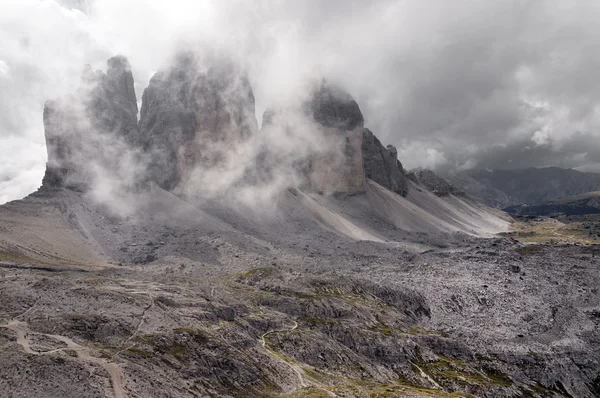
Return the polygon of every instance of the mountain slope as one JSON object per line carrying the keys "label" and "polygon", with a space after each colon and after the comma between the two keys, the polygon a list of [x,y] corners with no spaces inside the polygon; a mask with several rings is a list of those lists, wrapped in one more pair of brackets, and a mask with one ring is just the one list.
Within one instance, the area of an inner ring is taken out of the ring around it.
{"label": "mountain slope", "polygon": [[567,215],[565,216],[592,214],[600,213],[600,192],[596,191],[574,196],[559,199],[533,205],[519,205],[506,208],[505,211],[520,215],[542,216],[559,215]]}
{"label": "mountain slope", "polygon": [[[504,220],[461,198],[441,198],[413,184],[406,199],[370,181],[365,193],[335,198],[298,190],[285,191],[265,212],[228,201],[188,202],[159,188],[135,197],[135,211],[118,215],[83,194],[60,189],[35,195],[0,207],[0,264],[3,311],[0,315],[0,358],[2,387],[25,396],[35,396],[46,380],[45,396],[143,396],[147,397],[240,396],[329,395],[367,397],[385,392],[398,396],[443,396],[473,394],[484,397],[521,396],[591,396],[600,358],[594,308],[600,308],[600,296],[590,288],[600,282],[590,259],[544,247],[534,256],[523,257],[520,245],[506,239],[482,239],[449,232],[473,229],[481,233],[506,225]],[[26,375],[18,385],[12,382],[12,368]],[[548,345],[560,345],[560,355],[548,350]],[[46,373],[49,362],[62,371]],[[78,349],[70,356],[65,341]],[[80,379],[91,368],[97,368],[91,377]],[[578,336],[572,345],[564,336]],[[568,285],[556,291],[558,281]]]}
{"label": "mountain slope", "polygon": [[533,168],[518,170],[472,170],[459,173],[448,177],[451,181],[473,198],[493,207],[503,208],[521,204],[538,204],[548,201],[593,191],[600,189],[600,174],[579,172],[571,169],[563,169],[556,167]]}

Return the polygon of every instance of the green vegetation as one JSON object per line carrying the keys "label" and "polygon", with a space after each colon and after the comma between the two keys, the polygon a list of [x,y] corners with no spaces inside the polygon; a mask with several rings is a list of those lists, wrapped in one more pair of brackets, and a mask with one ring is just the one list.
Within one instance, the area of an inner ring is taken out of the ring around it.
{"label": "green vegetation", "polygon": [[135,347],[131,347],[124,351],[125,352],[135,356],[143,357],[147,358],[155,356],[154,355],[154,353],[140,348]]}
{"label": "green vegetation", "polygon": [[[134,338],[135,342],[151,347],[156,352],[167,354],[180,360],[184,358],[194,347],[190,345],[189,341],[182,341],[179,337],[182,335],[190,336],[195,343],[199,345],[205,345],[210,339],[210,335],[203,330],[191,328],[178,328],[173,330],[173,336],[152,334],[139,335]],[[127,350],[138,354],[143,355],[151,352],[138,347],[135,351]]]}
{"label": "green vegetation", "polygon": [[237,274],[233,275],[239,279],[250,279],[259,280],[266,277],[274,275],[278,271],[274,268],[266,267],[261,267],[259,268],[252,269],[244,273]]}
{"label": "green vegetation", "polygon": [[383,335],[387,337],[391,336],[393,333],[393,329],[390,327],[384,322],[381,322],[381,321],[371,328],[372,330],[382,334]]}
{"label": "green vegetation", "polygon": [[447,333],[441,330],[431,329],[427,329],[420,326],[413,326],[409,331],[403,332],[403,333],[411,335],[436,335],[444,337],[448,337]]}
{"label": "green vegetation", "polygon": [[551,218],[541,218],[534,220],[529,220],[517,221],[512,224],[510,232],[501,234],[502,235],[512,237],[524,243],[569,243],[596,244],[600,243],[598,237],[589,235],[585,227],[585,223],[579,222],[573,222],[563,223]]}
{"label": "green vegetation", "polygon": [[298,318],[300,321],[305,323],[311,326],[326,325],[334,325],[334,324],[338,323],[335,319],[327,318],[319,318],[306,316],[302,316]]}
{"label": "green vegetation", "polygon": [[512,380],[506,375],[492,368],[487,367],[480,370],[476,370],[467,365],[464,361],[457,359],[448,357],[441,355],[437,355],[438,359],[435,361],[425,361],[421,354],[422,350],[419,346],[417,352],[417,357],[413,365],[415,373],[420,374],[421,370],[442,386],[450,386],[453,384],[468,386],[488,386],[508,387],[513,385]]}
{"label": "green vegetation", "polygon": [[199,329],[191,328],[178,328],[173,330],[176,335],[179,334],[186,334],[191,336],[195,342],[201,345],[205,344],[209,341],[210,337],[205,331]]}
{"label": "green vegetation", "polygon": [[33,262],[43,264],[48,264],[44,262],[39,260],[34,259],[23,254],[16,252],[4,252],[0,251],[0,261],[4,261],[16,263],[20,263]]}

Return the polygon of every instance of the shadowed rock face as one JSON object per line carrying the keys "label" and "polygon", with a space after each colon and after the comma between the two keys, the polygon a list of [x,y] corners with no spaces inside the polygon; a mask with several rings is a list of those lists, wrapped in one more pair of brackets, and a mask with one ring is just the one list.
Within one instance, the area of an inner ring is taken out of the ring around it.
{"label": "shadowed rock face", "polygon": [[351,95],[340,88],[330,84],[323,80],[314,90],[311,98],[309,102],[304,105],[306,109],[316,122],[326,127],[332,127],[337,129],[341,132],[354,130],[364,125],[364,119],[357,102],[353,99]]}
{"label": "shadowed rock face", "polygon": [[305,112],[319,125],[326,146],[326,150],[316,155],[311,159],[308,174],[308,178],[312,189],[323,192],[342,193],[355,193],[364,190],[365,178],[361,148],[364,119],[356,101],[346,92],[339,88],[330,84],[323,80],[313,91],[310,98],[304,105]]}
{"label": "shadowed rock face", "polygon": [[441,197],[451,195],[459,195],[463,196],[466,194],[443,178],[436,175],[433,171],[426,169],[419,169],[417,170],[411,170],[407,175],[407,177],[416,183],[424,187],[428,190]]}
{"label": "shadowed rock face", "polygon": [[185,183],[195,171],[219,166],[234,147],[245,140],[257,131],[254,96],[246,75],[228,59],[206,59],[202,62],[193,55],[186,53],[179,55],[171,67],[155,74],[143,95],[143,103],[141,111],[139,141],[144,150],[151,155],[152,161],[149,170],[149,178],[163,188],[173,190]]}
{"label": "shadowed rock face", "polygon": [[100,71],[94,72],[89,65],[84,69],[81,86],[76,93],[63,99],[46,102],[44,110],[44,121],[48,158],[47,168],[43,183],[44,188],[65,186],[78,189],[83,189],[90,184],[94,167],[100,166],[109,170],[121,156],[121,151],[125,150],[125,143],[130,141],[137,133],[137,104],[130,64],[124,56],[117,56],[108,60],[106,74]]}
{"label": "shadowed rock face", "polygon": [[[211,181],[224,170],[229,170],[241,160],[235,156],[248,144],[257,144],[249,140],[258,130],[255,114],[255,100],[247,76],[230,58],[211,56],[200,57],[190,53],[180,53],[167,68],[155,74],[144,92],[139,125],[136,118],[138,111],[131,68],[126,58],[119,56],[109,59],[107,73],[93,72],[88,66],[84,72],[81,87],[74,95],[60,101],[48,102],[44,113],[49,159],[44,187],[66,186],[76,189],[85,189],[95,177],[113,174],[116,180],[123,180],[122,174],[127,174],[128,184],[154,182],[164,189],[179,194],[194,193],[195,187]],[[281,175],[281,168],[286,168],[294,181],[299,173],[304,179],[303,187],[326,194],[364,192],[367,177],[397,193],[405,196],[409,188],[395,147],[384,148],[371,132],[364,129],[364,118],[355,100],[340,88],[323,80],[312,87],[307,97],[290,110],[265,112],[263,128],[275,128],[274,135],[266,139],[255,159],[244,158],[249,166],[244,172],[232,175],[225,185],[253,181]],[[272,142],[283,134],[309,134],[310,146],[289,159],[289,148],[280,152]],[[126,171],[129,164],[119,159],[133,153],[131,167],[145,170]]]}
{"label": "shadowed rock face", "polygon": [[365,180],[361,149],[363,122],[363,116],[356,102],[348,93],[324,80],[311,87],[305,99],[283,108],[268,108],[263,115],[262,131],[265,136],[278,137],[289,136],[291,142],[295,141],[302,142],[301,147],[296,150],[291,160],[266,148],[258,164],[265,165],[267,172],[277,168],[277,164],[284,164],[297,171],[303,180],[299,184],[309,190],[328,194],[341,193],[355,193],[363,191],[365,187]]}
{"label": "shadowed rock face", "polygon": [[365,128],[363,132],[362,151],[366,178],[368,178],[376,182],[380,185],[392,191],[404,196],[408,193],[408,183],[404,173],[403,166],[397,158],[397,151],[395,147],[389,144],[386,149],[374,134],[370,130]]}
{"label": "shadowed rock face", "polygon": [[[384,147],[371,131],[364,127],[364,118],[356,101],[346,91],[323,80],[314,87],[307,100],[303,102],[300,112],[318,133],[319,149],[298,166],[306,176],[307,188],[320,192],[333,193],[355,193],[364,191],[366,179],[370,179],[390,190],[403,196],[408,193],[408,184],[402,165],[397,158],[397,149],[391,145]],[[286,111],[268,109],[263,116],[263,129],[278,128],[283,132],[292,128],[285,123],[291,118],[286,116]]]}

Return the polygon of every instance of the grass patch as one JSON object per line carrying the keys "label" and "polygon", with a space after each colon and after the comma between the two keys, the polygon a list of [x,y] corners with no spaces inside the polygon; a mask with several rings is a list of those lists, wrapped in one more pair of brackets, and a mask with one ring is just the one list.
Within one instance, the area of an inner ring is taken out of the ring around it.
{"label": "grass patch", "polygon": [[0,252],[0,261],[16,262],[17,263],[28,262],[35,261],[31,258],[16,252]]}
{"label": "grass patch", "polygon": [[572,222],[565,224],[552,219],[544,218],[533,220],[517,221],[511,225],[511,232],[505,234],[505,236],[510,236],[524,243],[574,243],[589,244],[600,243],[600,239],[596,236],[589,236],[589,230],[585,228],[585,223],[579,222]]}
{"label": "grass patch", "polygon": [[210,336],[204,331],[199,329],[191,328],[176,328],[178,329],[174,329],[174,333],[177,334],[185,334],[191,336],[196,343],[201,344],[201,345],[206,343],[210,340]]}
{"label": "grass patch", "polygon": [[474,369],[469,366],[462,360],[441,355],[436,355],[439,359],[435,361],[425,361],[422,357],[421,352],[422,348],[418,347],[417,352],[417,356],[413,368],[416,374],[420,374],[420,370],[415,368],[416,366],[442,386],[456,384],[466,386],[474,386],[489,387],[493,386],[500,387],[508,387],[513,385],[512,380],[506,375],[494,369],[489,367],[479,370]]}
{"label": "grass patch", "polygon": [[148,358],[154,356],[154,353],[140,348],[135,347],[131,347],[124,351],[125,352],[132,355],[140,357]]}
{"label": "grass patch", "polygon": [[[178,328],[173,330],[173,336],[152,334],[139,335],[134,338],[135,342],[151,347],[154,351],[169,355],[178,359],[179,360],[183,359],[196,346],[192,343],[199,345],[205,345],[210,339],[210,335],[203,330],[191,328]],[[182,341],[181,336],[189,336],[192,341],[186,340]],[[149,352],[150,351],[139,348],[138,350]]]}
{"label": "grass patch", "polygon": [[447,333],[441,330],[433,329],[427,329],[420,326],[415,326],[413,327],[407,331],[403,331],[402,333],[412,335],[435,335],[443,337],[449,337]]}
{"label": "grass patch", "polygon": [[258,268],[252,269],[246,272],[234,275],[238,280],[243,279],[253,280],[256,281],[273,275],[277,273],[277,271],[275,268],[265,267]]}
{"label": "grass patch", "polygon": [[337,323],[338,322],[334,319],[328,318],[318,318],[306,316],[301,316],[299,319],[300,321],[305,323],[311,326],[328,325],[333,325]]}

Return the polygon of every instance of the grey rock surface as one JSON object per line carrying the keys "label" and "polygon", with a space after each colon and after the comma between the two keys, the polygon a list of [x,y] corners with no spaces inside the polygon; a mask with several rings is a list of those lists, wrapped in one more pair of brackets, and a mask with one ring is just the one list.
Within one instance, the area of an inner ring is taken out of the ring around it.
{"label": "grey rock surface", "polygon": [[312,189],[322,192],[343,193],[356,193],[364,190],[365,179],[363,161],[361,150],[362,132],[364,121],[363,116],[355,100],[344,90],[324,80],[314,88],[308,102],[303,105],[309,115],[319,125],[324,139],[323,143],[325,150],[311,157],[308,172],[308,176]]}
{"label": "grey rock surface", "polygon": [[193,173],[219,166],[226,161],[227,153],[237,145],[256,133],[257,127],[254,96],[246,75],[231,59],[211,55],[201,59],[196,55],[188,52],[178,53],[171,65],[155,74],[144,92],[139,126],[140,130],[138,141],[145,152],[151,155],[149,179],[167,190],[173,190],[187,183]]}
{"label": "grey rock surface", "polygon": [[307,112],[318,123],[326,127],[332,127],[342,132],[355,130],[364,126],[364,119],[361,111],[357,103],[351,95],[340,87],[329,82],[324,79],[321,82],[313,87],[309,100],[304,106]]}
{"label": "grey rock surface", "polygon": [[[298,137],[303,135],[303,139],[294,138],[302,145],[297,149],[302,156],[295,156],[293,165],[303,180],[301,186],[310,190],[327,194],[352,194],[365,191],[365,179],[361,145],[364,119],[356,101],[343,89],[324,80],[311,85],[304,98],[283,107],[268,108],[263,115],[262,134],[281,137],[290,136]],[[278,162],[285,163],[278,153],[269,153],[268,146],[262,156],[261,162],[275,168]],[[306,140],[310,141],[310,146],[302,142]]]}
{"label": "grey rock surface", "polygon": [[130,64],[124,56],[117,56],[108,60],[106,73],[100,71],[95,72],[88,66],[84,69],[81,86],[76,93],[58,100],[46,102],[44,110],[44,124],[48,157],[47,170],[42,184],[44,188],[67,186],[77,189],[84,189],[92,182],[94,165],[110,171],[126,151],[126,145],[137,133],[137,103]]}
{"label": "grey rock surface", "polygon": [[397,157],[397,149],[391,145],[384,147],[379,140],[369,129],[365,128],[363,132],[362,152],[365,172],[366,177],[374,181],[380,185],[392,191],[404,196],[408,193],[408,184],[403,167]]}
{"label": "grey rock surface", "polygon": [[[87,396],[152,397],[330,395],[354,397],[390,396],[569,397],[595,397],[600,375],[600,300],[597,247],[543,245],[525,246],[506,238],[477,238],[461,233],[419,233],[400,230],[367,206],[360,195],[331,199],[289,191],[267,214],[219,202],[187,203],[164,191],[136,198],[141,207],[129,216],[117,216],[74,191],[58,190],[38,194],[0,207],[0,298],[2,305],[0,318],[0,383],[15,396],[36,396],[41,392],[65,398]],[[332,213],[381,238],[377,240],[352,238],[325,215]],[[141,264],[136,258],[152,253],[155,259]],[[316,201],[331,213],[317,212]],[[60,237],[52,231],[61,226]]]}
{"label": "grey rock surface", "polygon": [[428,190],[439,196],[456,195],[463,196],[465,193],[443,178],[435,174],[432,170],[426,169],[416,169],[411,171],[407,174],[407,178],[424,187]]}

